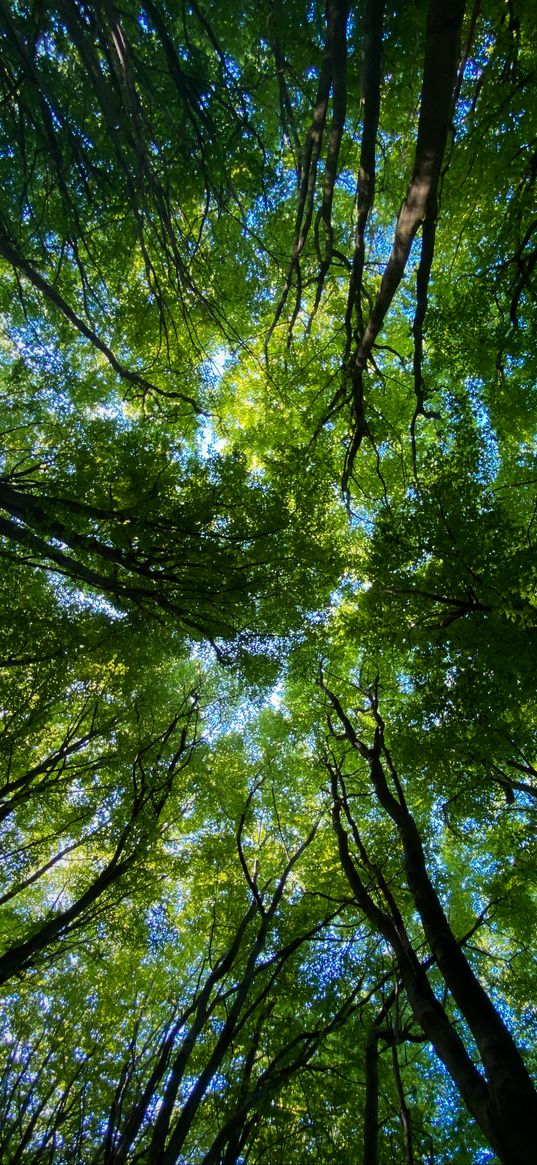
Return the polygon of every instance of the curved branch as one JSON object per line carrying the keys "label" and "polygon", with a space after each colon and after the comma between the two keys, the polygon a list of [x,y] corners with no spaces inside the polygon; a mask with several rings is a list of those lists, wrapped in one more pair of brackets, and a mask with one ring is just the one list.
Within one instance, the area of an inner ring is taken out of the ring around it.
{"label": "curved branch", "polygon": [[49,300],[75,328],[83,336],[103,355],[116,374],[128,383],[141,389],[144,395],[149,392],[172,399],[181,400],[192,408],[195,414],[206,416],[207,414],[194,399],[182,393],[163,390],[120,362],[109,347],[87,323],[75,312],[52,284],[48,282],[16,248],[4,232],[0,229],[0,253],[15,270],[21,272],[37,290]]}

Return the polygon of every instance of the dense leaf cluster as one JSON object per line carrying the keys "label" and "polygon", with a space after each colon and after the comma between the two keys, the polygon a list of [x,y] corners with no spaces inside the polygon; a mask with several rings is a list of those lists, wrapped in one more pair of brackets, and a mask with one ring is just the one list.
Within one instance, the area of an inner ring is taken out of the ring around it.
{"label": "dense leaf cluster", "polygon": [[537,962],[535,637],[537,632],[535,385],[537,110],[534,85],[537,14],[529,0],[432,0],[388,5],[382,0],[264,0],[260,3],[5,0],[0,6],[0,595],[0,909],[0,1159],[8,1165],[346,1165],[535,1164]]}

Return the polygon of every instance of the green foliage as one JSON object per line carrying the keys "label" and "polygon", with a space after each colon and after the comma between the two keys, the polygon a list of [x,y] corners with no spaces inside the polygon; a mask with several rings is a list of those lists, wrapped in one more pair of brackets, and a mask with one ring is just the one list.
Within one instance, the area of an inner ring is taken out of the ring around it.
{"label": "green foliage", "polygon": [[[428,142],[433,176],[418,171],[430,96],[423,70],[434,48],[435,22],[463,17],[458,2],[386,6],[377,80],[373,44],[382,4],[216,3],[12,2],[0,9],[0,592],[2,627],[0,658],[0,979],[4,1001],[0,1062],[0,1159],[13,1165],[293,1165],[530,1163],[535,1148],[508,1139],[534,1110],[537,969],[533,949],[537,924],[535,642],[537,631],[535,389],[536,154],[533,5],[522,0],[477,4],[465,14],[451,79],[447,143]],[[404,222],[419,195],[419,177],[431,185],[398,274]],[[430,1016],[440,1017],[482,1099],[474,1101]],[[367,329],[384,312],[368,349]]]}

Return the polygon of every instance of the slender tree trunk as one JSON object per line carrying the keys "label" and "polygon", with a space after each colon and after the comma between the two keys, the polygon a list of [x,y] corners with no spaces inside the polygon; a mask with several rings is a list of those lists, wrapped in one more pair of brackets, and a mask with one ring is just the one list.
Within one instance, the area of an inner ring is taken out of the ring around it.
{"label": "slender tree trunk", "polygon": [[431,988],[426,971],[413,949],[397,906],[389,899],[390,914],[379,907],[363,884],[350,853],[348,837],[340,816],[344,809],[356,842],[361,846],[358,828],[350,812],[340,773],[330,766],[334,802],[333,819],[342,866],[360,907],[393,949],[413,1013],[454,1080],[466,1104],[503,1165],[536,1165],[537,1093],[514,1040],[499,1013],[471,967],[453,933],[428,874],[422,843],[417,826],[407,807],[401,783],[384,740],[384,726],[378,710],[376,690],[369,694],[371,711],[377,723],[373,748],[359,738],[337,697],[321,681],[349,741],[368,764],[372,785],[379,804],[396,826],[402,847],[406,880],[438,970],[476,1040],[485,1074],[477,1071],[455,1027]]}
{"label": "slender tree trunk", "polygon": [[429,204],[433,206],[452,115],[452,103],[459,56],[460,33],[465,9],[465,0],[431,0],[428,13],[423,83],[414,168],[408,191],[397,221],[393,248],[382,278],[380,289],[356,356],[357,367],[364,368],[373,345],[404,273],[411,246],[419,228],[426,221]]}

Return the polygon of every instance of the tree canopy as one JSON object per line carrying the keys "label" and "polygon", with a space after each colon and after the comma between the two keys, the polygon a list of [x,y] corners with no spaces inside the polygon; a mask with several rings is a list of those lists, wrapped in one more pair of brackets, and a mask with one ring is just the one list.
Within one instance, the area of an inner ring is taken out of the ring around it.
{"label": "tree canopy", "polygon": [[0,1159],[8,1165],[493,1165],[535,1165],[537,1116],[537,715],[535,710],[537,450],[535,441],[537,212],[537,8],[528,0],[327,1],[145,0],[0,0],[0,60],[0,547],[3,638],[0,650],[0,985]]}

